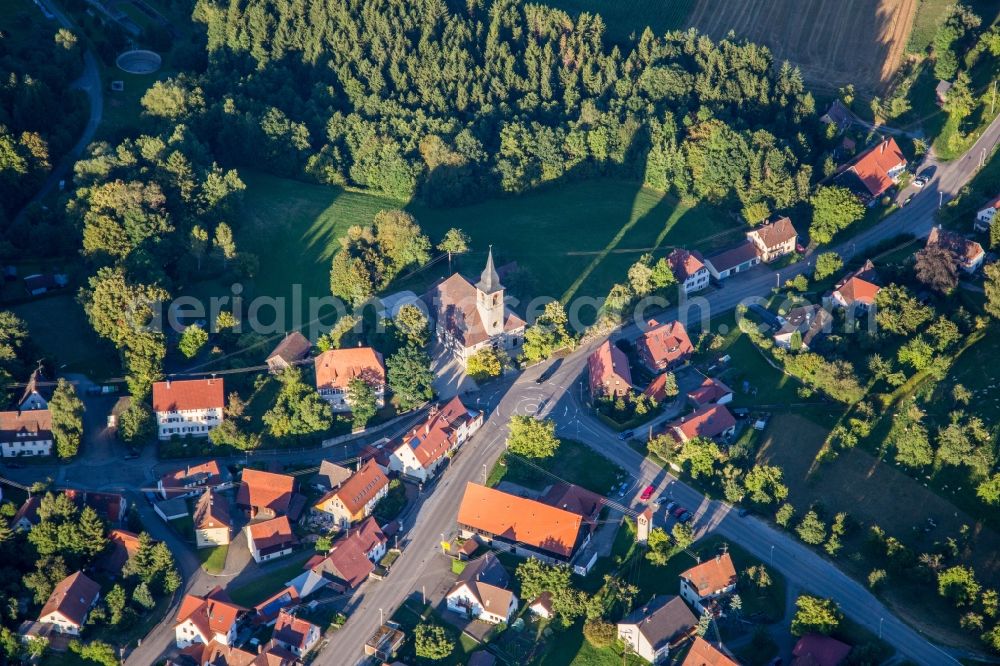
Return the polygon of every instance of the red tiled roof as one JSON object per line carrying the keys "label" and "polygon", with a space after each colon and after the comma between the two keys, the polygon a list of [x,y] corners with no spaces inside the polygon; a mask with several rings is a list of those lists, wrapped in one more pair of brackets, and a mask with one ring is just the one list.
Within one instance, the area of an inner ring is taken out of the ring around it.
{"label": "red tiled roof", "polygon": [[424,424],[419,426],[403,437],[403,445],[409,446],[420,463],[425,469],[446,454],[448,450],[454,446],[455,442],[453,437],[457,429],[464,423],[478,417],[478,413],[472,416],[457,395],[441,408],[437,410],[432,410]]}
{"label": "red tiled roof", "polygon": [[222,377],[213,379],[175,380],[153,383],[153,409],[157,412],[163,412],[197,410],[214,408],[221,409],[225,406],[224,383]]}
{"label": "red tiled roof", "polygon": [[953,251],[963,263],[970,264],[984,253],[982,246],[977,242],[965,237],[960,234],[944,230],[939,227],[934,227],[931,231],[926,243],[927,246],[939,246]]}
{"label": "red tiled roof", "polygon": [[671,373],[663,373],[655,376],[643,392],[643,394],[659,402],[661,402],[667,398],[666,389],[666,385],[668,377]]}
{"label": "red tiled roof", "polygon": [[57,612],[78,626],[82,625],[91,606],[100,592],[100,586],[80,571],[66,577],[56,585],[39,615],[39,620],[52,613]]}
{"label": "red tiled roof", "polygon": [[874,304],[876,296],[880,290],[879,286],[858,277],[851,277],[846,281],[833,293],[839,293],[845,303],[850,304],[858,302],[868,305]]}
{"label": "red tiled roof", "polygon": [[739,245],[720,252],[711,256],[706,259],[716,271],[721,272],[734,268],[757,257],[758,255],[758,250],[756,245],[749,239]]}
{"label": "red tiled roof", "polygon": [[699,405],[714,403],[726,395],[732,393],[731,389],[719,380],[707,376],[698,387],[687,394],[688,399]]}
{"label": "red tiled roof", "polygon": [[689,354],[693,353],[694,349],[684,326],[680,321],[673,321],[661,324],[655,320],[648,321],[649,329],[638,339],[637,344],[654,363],[660,365],[669,365]]}
{"label": "red tiled roof", "polygon": [[319,355],[314,359],[317,389],[345,389],[350,381],[356,378],[362,379],[371,386],[378,387],[385,383],[385,372],[382,355],[370,347],[359,347],[355,348],[331,349]]}
{"label": "red tiled roof", "polygon": [[363,467],[335,490],[329,492],[320,499],[316,504],[322,504],[334,497],[338,497],[348,511],[353,515],[359,512],[385,487],[389,484],[389,480],[374,459],[370,459],[361,466]]}
{"label": "red tiled roof", "polygon": [[831,637],[817,634],[807,634],[799,639],[793,650],[793,664],[800,666],[838,666],[845,659],[853,647]]}
{"label": "red tiled roof", "polygon": [[180,624],[190,619],[195,625],[205,638],[211,639],[215,633],[224,635],[228,633],[239,617],[246,609],[233,603],[224,590],[217,586],[203,597],[188,594],[184,596],[176,617],[176,624]]}
{"label": "red tiled roof", "polygon": [[163,475],[160,480],[168,496],[172,490],[177,494],[191,493],[192,487],[203,486],[213,486],[218,485],[229,480],[228,469],[224,473],[217,460],[210,460],[200,464],[183,467]]}
{"label": "red tiled roof", "polygon": [[682,283],[705,268],[702,257],[697,251],[689,251],[679,248],[675,248],[667,258],[668,263],[678,282]]}
{"label": "red tiled roof", "polygon": [[769,222],[747,233],[748,237],[755,236],[764,247],[769,249],[777,247],[797,237],[797,232],[788,217],[783,217],[773,222]]}
{"label": "red tiled roof", "polygon": [[349,529],[345,538],[353,540],[363,552],[369,553],[379,545],[387,543],[387,539],[374,517],[370,516],[360,523],[357,527]]}
{"label": "red tiled roof", "polygon": [[[467,347],[473,346],[489,338],[477,306],[477,288],[457,272],[438,285],[425,297],[436,312],[436,318],[440,322]],[[509,332],[524,328],[525,322],[506,307],[504,311],[504,330]]]}
{"label": "red tiled roof", "polygon": [[52,439],[51,427],[52,423],[51,412],[46,409],[23,411],[6,411],[0,412],[0,437],[6,439],[11,437],[19,439]]}
{"label": "red tiled roof", "polygon": [[108,571],[115,573],[119,573],[129,559],[139,551],[140,545],[139,535],[129,531],[118,529],[111,529],[108,534],[109,548],[101,559],[102,566]]}
{"label": "red tiled roof", "polygon": [[589,379],[592,396],[600,393],[609,394],[630,390],[632,381],[627,357],[622,350],[612,344],[610,340],[605,340],[588,358]]}
{"label": "red tiled roof", "polygon": [[298,540],[293,532],[287,516],[280,516],[272,519],[253,524],[247,527],[248,532],[258,551],[265,553],[297,544]]}
{"label": "red tiled roof", "polygon": [[540,502],[580,515],[587,522],[593,524],[604,505],[606,498],[585,488],[571,483],[559,482],[553,484],[545,494],[539,498]]}
{"label": "red tiled roof", "polygon": [[304,649],[308,647],[307,642],[310,631],[315,625],[303,619],[297,617],[289,613],[285,609],[279,612],[272,636],[276,640],[283,643],[294,646],[299,649]]}
{"label": "red tiled roof", "polygon": [[862,155],[850,168],[858,177],[873,196],[879,196],[893,185],[893,180],[889,177],[888,172],[906,163],[905,157],[893,138],[889,137]]}
{"label": "red tiled roof", "polygon": [[349,536],[335,541],[327,556],[313,566],[312,570],[321,573],[328,573],[340,579],[351,589],[355,588],[365,581],[374,568],[359,540],[353,538]]}
{"label": "red tiled roof", "polygon": [[688,580],[700,596],[708,595],[736,583],[737,578],[735,568],[731,558],[727,552],[699,564],[681,573],[681,578]]}
{"label": "red tiled roof", "polygon": [[295,479],[291,476],[245,468],[242,473],[241,481],[237,495],[237,503],[241,506],[272,509],[275,513],[288,513],[294,492]]}
{"label": "red tiled roof", "polygon": [[459,524],[479,531],[521,543],[568,558],[574,551],[578,540],[583,519],[580,515],[538,501],[512,495],[492,488],[469,482],[459,509],[457,520]]}
{"label": "red tiled roof", "polygon": [[726,407],[712,404],[697,409],[689,415],[669,424],[668,429],[676,438],[683,442],[698,437],[705,437],[712,438],[718,436],[736,424],[735,419]]}
{"label": "red tiled roof", "polygon": [[14,515],[11,524],[15,524],[19,522],[23,519],[33,525],[39,523],[38,512],[38,508],[40,504],[41,496],[37,495],[33,495],[25,500]]}
{"label": "red tiled roof", "polygon": [[193,522],[196,529],[212,529],[224,527],[228,528],[231,524],[229,511],[228,500],[218,495],[210,489],[206,489],[195,506],[193,517]]}
{"label": "red tiled roof", "polygon": [[738,663],[700,636],[696,636],[681,666],[739,666]]}
{"label": "red tiled roof", "polygon": [[89,491],[79,491],[74,488],[62,491],[80,507],[88,506],[102,517],[112,522],[120,522],[123,518],[122,513],[123,495],[116,493],[105,493]]}

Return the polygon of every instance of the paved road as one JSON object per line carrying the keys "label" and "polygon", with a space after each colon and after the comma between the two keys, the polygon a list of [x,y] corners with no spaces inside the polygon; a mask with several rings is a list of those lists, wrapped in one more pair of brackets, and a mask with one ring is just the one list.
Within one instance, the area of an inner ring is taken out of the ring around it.
{"label": "paved road", "polygon": [[[483,466],[490,467],[501,454],[509,416],[519,413],[534,413],[540,404],[545,404],[540,413],[555,419],[563,433],[570,433],[618,463],[636,478],[635,491],[653,482],[695,511],[699,533],[716,532],[734,541],[781,572],[793,586],[836,600],[851,619],[878,632],[906,658],[921,664],[958,664],[956,660],[899,620],[865,588],[792,537],[755,518],[738,518],[726,504],[709,500],[621,442],[579,407],[574,395],[578,377],[584,372],[586,356],[599,342],[594,341],[565,358],[553,377],[540,387],[533,381],[545,368],[539,366],[523,374],[515,384],[505,388],[482,430],[471,440],[428,499],[418,509],[414,523],[409,528],[410,545],[396,563],[389,581],[368,583],[359,590],[349,620],[316,659],[317,664],[343,664],[351,654],[350,663],[362,663],[363,643],[377,626],[381,617],[391,615],[429,572],[429,561],[442,534],[450,534],[466,482],[483,478]],[[982,148],[992,149],[1000,139],[1000,120],[994,121],[964,158],[938,165],[934,178],[911,203],[879,224],[832,249],[848,259],[901,234],[926,235],[933,226],[935,209],[949,200],[974,176]],[[772,287],[798,274],[811,271],[812,257],[775,272],[765,267],[727,281],[726,286],[703,297],[692,299],[667,313],[684,320],[719,315],[750,299],[766,295]],[[643,316],[636,322],[615,334],[633,339],[641,333]],[[931,158],[920,168],[936,163]]]}
{"label": "paved road", "polygon": [[[84,90],[88,98],[90,114],[86,125],[74,147],[64,156],[52,171],[42,186],[16,216],[15,220],[20,220],[30,205],[44,199],[60,181],[66,179],[72,167],[94,137],[103,115],[103,90],[98,62],[92,51],[88,49],[84,51],[84,68],[79,79],[72,84],[72,88]],[[62,10],[53,3],[46,0],[37,0],[44,4],[62,26],[79,34],[80,32],[75,25]]]}

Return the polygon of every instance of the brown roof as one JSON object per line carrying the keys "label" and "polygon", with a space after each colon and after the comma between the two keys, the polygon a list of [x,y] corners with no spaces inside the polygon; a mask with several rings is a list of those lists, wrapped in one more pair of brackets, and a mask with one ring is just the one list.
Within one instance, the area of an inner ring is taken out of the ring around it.
{"label": "brown roof", "polygon": [[33,525],[39,523],[38,512],[38,507],[40,506],[41,496],[34,495],[27,498],[15,514],[11,522],[12,526],[23,519]]}
{"label": "brown roof", "polygon": [[691,401],[699,405],[714,403],[726,395],[732,393],[731,389],[719,380],[707,376],[700,385],[688,393],[687,396]]}
{"label": "brown roof", "polygon": [[280,516],[272,519],[253,524],[247,527],[248,532],[258,551],[264,554],[278,551],[297,544],[298,540],[294,534],[287,516]]}
{"label": "brown roof", "polygon": [[225,406],[224,381],[221,377],[212,379],[174,380],[153,383],[153,411],[160,412],[195,410],[214,408],[221,409]]}
{"label": "brown roof", "polygon": [[832,322],[832,315],[821,306],[817,304],[813,304],[792,309],[787,315],[785,323],[780,330],[775,333],[775,337],[789,335],[796,331],[800,332],[803,344],[808,347],[816,337],[827,333]]}
{"label": "brown roof", "polygon": [[588,522],[593,522],[604,506],[606,498],[585,488],[574,484],[563,482],[553,483],[544,495],[539,498],[540,502],[580,515]]}
{"label": "brown roof", "polygon": [[350,588],[355,588],[365,581],[370,573],[374,570],[374,565],[369,559],[360,539],[349,536],[335,541],[327,556],[311,567],[314,572],[331,575],[343,582]]}
{"label": "brown roof", "polygon": [[688,634],[698,622],[683,600],[678,596],[661,595],[654,598],[625,617],[620,623],[637,625],[638,629],[646,638],[655,651],[665,646],[671,644]]}
{"label": "brown roof", "polygon": [[457,522],[461,525],[511,541],[518,542],[567,558],[572,555],[578,542],[583,520],[580,515],[538,501],[520,497],[474,483],[468,482],[458,513]]}
{"label": "brown roof", "polygon": [[127,506],[122,495],[117,493],[106,493],[90,491],[81,491],[74,489],[67,489],[62,492],[73,500],[78,507],[88,506],[102,517],[112,522],[120,522],[122,518],[123,503]]}
{"label": "brown roof", "polygon": [[52,423],[51,412],[46,409],[23,411],[6,411],[0,412],[0,437],[7,439],[11,438],[28,439],[39,439],[48,440],[52,439],[51,427]]}
{"label": "brown roof", "polygon": [[493,552],[488,552],[481,557],[468,563],[448,593],[449,595],[465,585],[484,608],[495,614],[505,616],[514,593],[509,589],[510,581],[508,574]]}
{"label": "brown roof", "polygon": [[688,354],[693,353],[694,349],[684,326],[680,321],[673,321],[660,324],[655,320],[650,320],[648,329],[637,341],[637,346],[644,350],[653,361],[658,364],[670,364]]}
{"label": "brown roof", "polygon": [[892,186],[893,180],[889,177],[888,172],[902,164],[905,165],[906,160],[894,138],[889,137],[862,155],[850,168],[858,177],[872,196],[878,196]]}
{"label": "brown roof", "polygon": [[792,664],[798,666],[837,666],[843,662],[851,651],[851,646],[831,637],[817,634],[807,634],[799,639],[793,650],[793,659]]}
{"label": "brown roof", "polygon": [[705,268],[702,256],[696,251],[690,251],[680,248],[676,248],[668,255],[667,259],[668,263],[678,282],[682,283]]}
{"label": "brown roof", "polygon": [[426,468],[446,454],[455,444],[455,433],[462,424],[478,417],[479,412],[470,412],[457,396],[439,409],[432,409],[424,423],[403,436],[402,444],[410,447],[420,464]]}
{"label": "brown roof", "polygon": [[218,460],[210,460],[200,464],[190,465],[177,469],[162,476],[160,480],[167,495],[175,494],[185,494],[199,486],[216,486],[230,481],[230,475],[228,469],[219,465]]}
{"label": "brown roof", "polygon": [[189,594],[184,596],[176,617],[176,624],[180,624],[190,619],[206,638],[210,638],[216,633],[225,635],[236,622],[240,616],[246,609],[233,603],[224,590],[217,586],[202,597]]}
{"label": "brown roof", "polygon": [[[477,306],[477,288],[457,272],[432,289],[426,298],[436,314],[436,318],[440,322],[468,348],[489,338]],[[525,322],[506,307],[504,311],[504,330],[509,332],[525,327]]]}
{"label": "brown roof", "polygon": [[716,271],[723,272],[758,257],[758,251],[756,246],[751,240],[747,240],[737,246],[722,251],[711,256],[706,259]]}
{"label": "brown roof", "polygon": [[337,489],[329,492],[316,503],[321,504],[334,497],[339,498],[350,514],[357,514],[385,487],[389,484],[389,480],[375,461],[371,459],[362,465],[361,469],[353,475]]}
{"label": "brown roof", "polygon": [[874,304],[876,296],[880,290],[879,286],[861,278],[852,276],[839,286],[834,293],[839,293],[842,299],[848,304],[857,303],[862,303],[868,305]]}
{"label": "brown roof", "polygon": [[292,363],[302,359],[307,356],[312,346],[309,340],[297,330],[287,334],[283,340],[278,344],[267,358],[268,361],[277,357],[288,363]]}
{"label": "brown roof", "polygon": [[775,221],[767,223],[747,233],[748,237],[756,237],[764,247],[770,249],[781,245],[797,237],[797,232],[788,217],[783,217]]}
{"label": "brown roof", "polygon": [[327,460],[322,460],[315,482],[321,483],[330,489],[335,489],[352,476],[353,472],[350,468],[339,465]]}
{"label": "brown roof", "polygon": [[194,643],[181,651],[182,655],[189,658],[199,665],[216,666],[298,666],[303,663],[293,654],[276,643],[272,640],[260,647],[258,652],[253,652],[219,643],[213,639],[208,644]]}
{"label": "brown roof", "polygon": [[611,393],[621,389],[630,390],[632,381],[628,359],[622,350],[612,344],[610,340],[605,340],[588,358],[589,379],[591,394],[603,393]]}
{"label": "brown roof", "polygon": [[108,534],[109,546],[105,553],[100,559],[100,565],[107,571],[114,573],[119,573],[129,559],[137,553],[140,547],[139,535],[132,532],[120,529],[111,529]]}
{"label": "brown roof", "polygon": [[46,603],[40,612],[39,619],[43,618],[53,612],[57,612],[70,621],[79,626],[83,624],[87,614],[100,592],[100,585],[79,571],[66,577],[55,586]]}
{"label": "brown roof", "polygon": [[368,553],[374,549],[377,545],[386,543],[387,539],[374,517],[370,516],[356,526],[348,530],[348,533],[345,538],[353,540],[359,546],[363,552]]}
{"label": "brown roof", "polygon": [[731,558],[727,552],[699,564],[681,573],[681,578],[688,580],[700,596],[709,595],[736,583],[737,578],[735,568]]}
{"label": "brown roof", "polygon": [[958,255],[959,259],[967,264],[972,262],[982,255],[984,251],[981,245],[977,242],[965,237],[960,234],[941,229],[940,227],[934,227],[931,231],[928,237],[926,245],[931,246],[936,245],[949,249]]}
{"label": "brown roof", "polygon": [[237,495],[237,503],[242,506],[262,508],[266,507],[278,513],[288,513],[294,493],[295,479],[291,476],[245,468],[242,473],[241,481]]}
{"label": "brown roof", "polygon": [[682,442],[699,437],[713,438],[718,436],[736,424],[735,419],[726,407],[722,405],[711,404],[699,408],[690,414],[669,424],[668,429],[678,440]]}
{"label": "brown roof", "polygon": [[354,348],[332,349],[322,353],[314,359],[317,389],[345,389],[350,381],[356,378],[362,379],[371,386],[376,387],[383,385],[385,381],[385,372],[382,355],[370,347],[358,347]]}
{"label": "brown roof", "polygon": [[218,495],[210,489],[206,489],[196,504],[193,516],[193,522],[196,529],[210,529],[224,527],[228,528],[231,524],[228,502],[225,498]]}
{"label": "brown roof", "polygon": [[737,662],[722,652],[717,648],[700,636],[696,636],[681,666],[740,666]]}
{"label": "brown roof", "polygon": [[297,617],[289,613],[285,610],[281,610],[278,615],[274,628],[272,636],[277,641],[294,646],[300,649],[304,649],[308,646],[306,642],[310,631],[315,625],[306,620]]}

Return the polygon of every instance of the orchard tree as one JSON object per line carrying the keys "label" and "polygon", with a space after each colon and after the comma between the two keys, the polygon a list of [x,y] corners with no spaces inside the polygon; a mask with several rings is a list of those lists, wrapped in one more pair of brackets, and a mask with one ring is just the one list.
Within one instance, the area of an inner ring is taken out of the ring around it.
{"label": "orchard tree", "polygon": [[420,658],[437,661],[447,658],[454,651],[455,643],[445,628],[438,624],[424,622],[416,626],[414,633],[415,654]]}
{"label": "orchard tree", "polygon": [[796,601],[796,612],[791,625],[791,634],[799,637],[809,633],[828,635],[837,629],[843,617],[838,605],[832,600],[805,595],[800,595]]}
{"label": "orchard tree", "polygon": [[825,252],[817,256],[814,275],[814,279],[821,280],[836,273],[843,267],[843,261],[839,254],[835,252]]}
{"label": "orchard tree", "polygon": [[193,324],[185,328],[178,342],[178,349],[186,358],[191,359],[195,357],[208,341],[209,337],[207,332],[197,324]]}
{"label": "orchard tree", "polygon": [[555,454],[561,443],[555,434],[556,426],[554,421],[549,419],[541,420],[529,415],[518,415],[512,417],[509,424],[509,433],[507,443],[508,450],[517,455],[535,459],[549,458]]}
{"label": "orchard tree", "polygon": [[981,481],[977,487],[977,495],[980,499],[988,504],[1000,504],[1000,472]]}
{"label": "orchard tree", "polygon": [[331,427],[333,420],[330,406],[313,387],[302,381],[301,371],[291,366],[282,371],[278,376],[281,387],[274,404],[261,418],[267,426],[271,435],[277,438],[306,435],[326,431]]}
{"label": "orchard tree", "polygon": [[975,577],[973,569],[965,566],[957,565],[944,570],[938,573],[938,590],[940,595],[952,599],[957,606],[971,605],[978,597],[981,587]]}
{"label": "orchard tree", "polygon": [[445,234],[442,240],[437,246],[438,251],[447,253],[449,265],[449,273],[452,269],[451,265],[453,255],[468,252],[470,239],[466,233],[460,229],[456,228],[451,228]]}
{"label": "orchard tree", "polygon": [[811,199],[813,211],[813,217],[809,232],[811,241],[820,244],[828,243],[836,233],[846,228],[863,217],[865,209],[863,204],[849,189],[838,186],[823,186],[818,189]]}
{"label": "orchard tree", "polygon": [[350,380],[347,387],[346,400],[350,407],[354,430],[362,430],[371,418],[375,416],[378,410],[377,396],[371,385],[359,376]]}
{"label": "orchard tree", "polygon": [[388,383],[401,410],[406,411],[422,405],[433,397],[433,390],[432,385],[434,378],[431,368],[431,359],[424,351],[412,346],[406,346],[388,359]]}
{"label": "orchard tree", "polygon": [[411,303],[402,306],[393,320],[397,331],[405,343],[423,349],[428,344],[430,335],[428,318],[418,306]]}
{"label": "orchard tree", "polygon": [[816,511],[811,510],[804,516],[802,521],[796,529],[800,539],[806,543],[812,545],[817,545],[823,542],[826,538],[826,525],[819,517]]}
{"label": "orchard tree", "polygon": [[83,433],[83,415],[85,410],[83,402],[77,395],[73,386],[63,378],[59,378],[48,408],[51,414],[51,429],[55,443],[57,455],[63,459],[73,457],[78,451]]}

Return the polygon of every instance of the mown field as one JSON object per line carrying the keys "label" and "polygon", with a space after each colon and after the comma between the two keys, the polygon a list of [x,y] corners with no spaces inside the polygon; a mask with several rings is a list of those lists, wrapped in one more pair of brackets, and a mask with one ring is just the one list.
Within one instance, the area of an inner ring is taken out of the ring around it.
{"label": "mown field", "polygon": [[[615,282],[624,281],[627,268],[645,251],[660,256],[676,245],[709,249],[729,242],[738,234],[737,223],[707,205],[690,206],[665,195],[625,181],[605,180],[582,182],[511,198],[495,199],[464,207],[436,209],[342,188],[308,184],[256,173],[244,173],[246,183],[245,214],[236,238],[241,248],[258,254],[262,262],[254,286],[255,295],[292,296],[292,285],[301,285],[303,298],[329,296],[329,265],[348,226],[370,224],[379,209],[404,207],[411,211],[435,244],[451,226],[464,229],[472,238],[472,252],[458,260],[456,268],[469,275],[480,272],[488,247],[492,245],[498,264],[515,262],[531,276],[526,293],[559,298],[577,296],[603,297]],[[389,291],[405,287],[419,291],[448,270],[445,261],[431,269],[400,280]]]}

